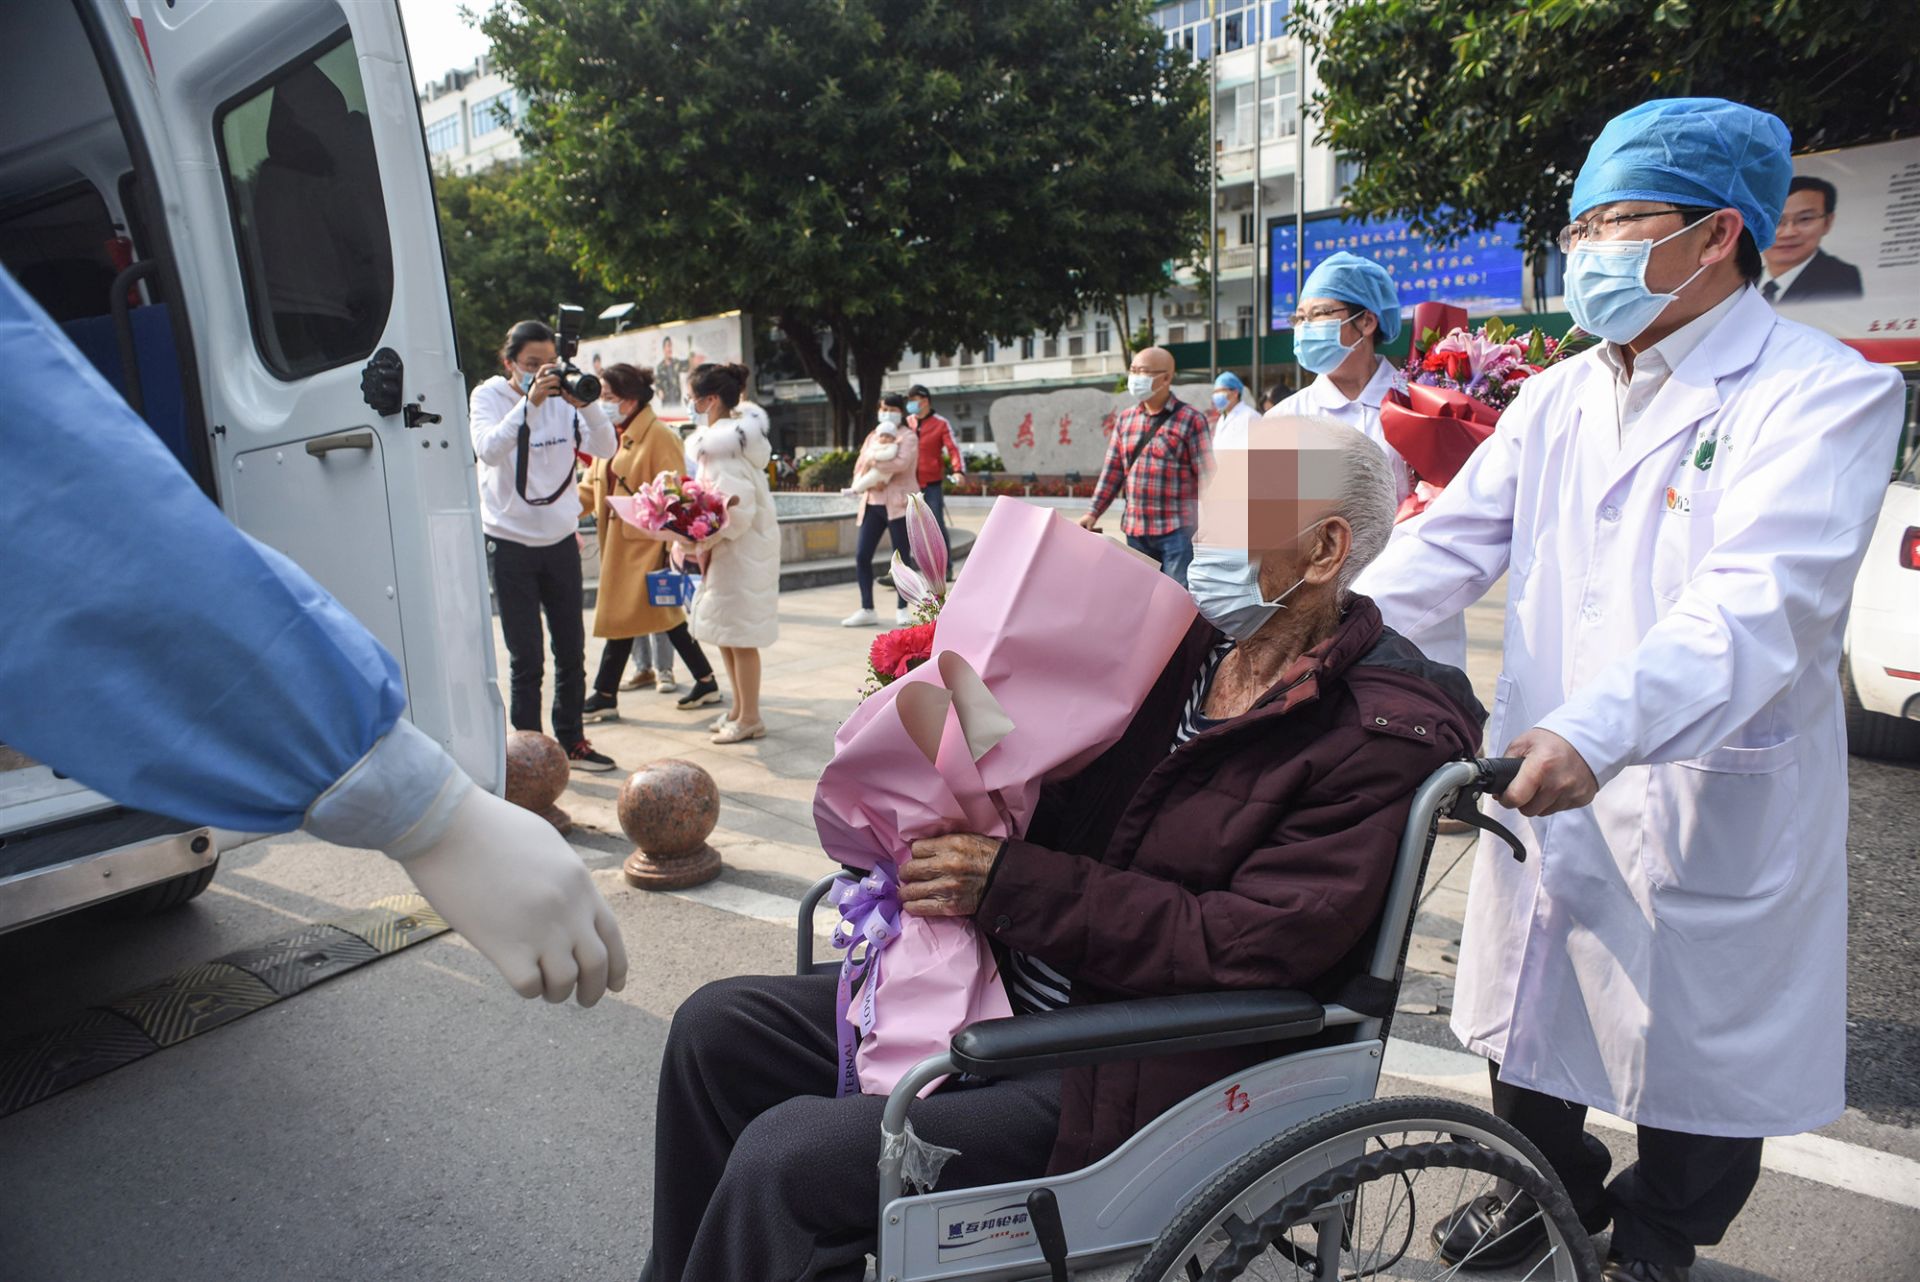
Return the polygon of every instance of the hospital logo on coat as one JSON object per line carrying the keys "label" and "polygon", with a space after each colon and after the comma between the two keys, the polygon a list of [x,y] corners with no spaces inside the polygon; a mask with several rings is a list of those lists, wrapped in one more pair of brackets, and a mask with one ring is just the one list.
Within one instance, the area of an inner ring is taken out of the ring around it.
{"label": "hospital logo on coat", "polygon": [[1667,511],[1673,515],[1686,516],[1691,514],[1691,495],[1679,492],[1675,487],[1668,487],[1665,492],[1665,503]]}
{"label": "hospital logo on coat", "polygon": [[[1718,440],[1717,436],[1709,436],[1699,442],[1692,460],[1694,468],[1705,471],[1711,468],[1714,462]],[[1673,492],[1669,490],[1670,500]]]}

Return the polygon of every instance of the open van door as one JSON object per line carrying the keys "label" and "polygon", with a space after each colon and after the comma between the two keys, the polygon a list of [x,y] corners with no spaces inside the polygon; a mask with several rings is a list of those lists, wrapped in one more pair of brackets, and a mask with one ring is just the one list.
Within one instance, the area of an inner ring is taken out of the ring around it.
{"label": "open van door", "polygon": [[217,499],[236,525],[291,556],[367,625],[404,666],[410,717],[486,788],[503,785],[504,721],[495,676],[478,500],[429,164],[396,0],[75,0],[85,11],[106,73],[118,82],[122,124],[144,143],[151,212],[164,221],[189,316]]}

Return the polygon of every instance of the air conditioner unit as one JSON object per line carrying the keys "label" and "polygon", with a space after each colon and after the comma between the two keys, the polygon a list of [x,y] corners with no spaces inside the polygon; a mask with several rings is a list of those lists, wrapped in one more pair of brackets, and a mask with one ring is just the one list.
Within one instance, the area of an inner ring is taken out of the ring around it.
{"label": "air conditioner unit", "polygon": [[1162,314],[1163,318],[1171,318],[1177,314],[1175,305],[1171,303],[1165,303],[1162,307]]}

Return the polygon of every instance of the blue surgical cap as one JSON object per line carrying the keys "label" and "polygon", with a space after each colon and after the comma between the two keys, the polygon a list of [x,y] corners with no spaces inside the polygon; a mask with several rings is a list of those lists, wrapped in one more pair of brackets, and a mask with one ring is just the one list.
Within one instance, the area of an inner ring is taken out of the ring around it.
{"label": "blue surgical cap", "polygon": [[1765,112],[1716,97],[1650,100],[1617,116],[1602,129],[1576,179],[1569,211],[1575,220],[1598,206],[1620,201],[1652,201],[1737,210],[1762,251],[1772,244],[1792,176],[1791,133],[1781,120]]}
{"label": "blue surgical cap", "polygon": [[1301,297],[1328,297],[1366,309],[1377,317],[1382,339],[1391,342],[1401,330],[1401,318],[1398,290],[1392,278],[1384,268],[1374,261],[1342,251],[1333,254],[1313,269],[1302,286]]}
{"label": "blue surgical cap", "polygon": [[1244,395],[1246,389],[1239,377],[1230,371],[1220,373],[1212,385],[1217,389],[1229,389]]}

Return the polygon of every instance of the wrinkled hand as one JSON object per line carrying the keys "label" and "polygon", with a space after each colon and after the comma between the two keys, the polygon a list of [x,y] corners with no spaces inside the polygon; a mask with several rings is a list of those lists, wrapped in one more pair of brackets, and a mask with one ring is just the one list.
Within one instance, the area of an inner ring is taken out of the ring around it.
{"label": "wrinkled hand", "polygon": [[1550,731],[1533,728],[1513,739],[1503,755],[1525,759],[1515,779],[1500,799],[1501,803],[1531,818],[1586,806],[1594,799],[1599,786],[1594,773],[1571,743]]}
{"label": "wrinkled hand", "polygon": [[577,990],[579,1005],[592,1007],[609,988],[617,992],[625,986],[628,963],[618,924],[578,856],[545,820],[475,786],[461,802],[445,835],[436,845],[402,864],[430,905],[493,964],[522,997],[544,996],[549,1003],[563,1002]]}
{"label": "wrinkled hand", "polygon": [[1077,522],[1081,527],[1097,533],[1101,531],[1098,523],[1099,517],[1090,511],[1077,518]]}
{"label": "wrinkled hand", "polygon": [[978,909],[980,899],[1002,844],[1000,840],[975,834],[955,834],[913,841],[913,858],[901,867],[899,892],[902,906],[906,912],[923,917],[970,916]]}

